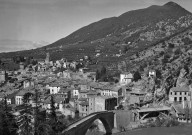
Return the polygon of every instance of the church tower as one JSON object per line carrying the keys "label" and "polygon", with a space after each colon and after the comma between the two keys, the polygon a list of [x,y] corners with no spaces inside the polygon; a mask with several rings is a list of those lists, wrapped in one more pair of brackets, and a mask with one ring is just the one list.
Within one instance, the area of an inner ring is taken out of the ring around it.
{"label": "church tower", "polygon": [[46,54],[45,64],[46,63],[47,65],[50,61],[50,55],[48,51]]}

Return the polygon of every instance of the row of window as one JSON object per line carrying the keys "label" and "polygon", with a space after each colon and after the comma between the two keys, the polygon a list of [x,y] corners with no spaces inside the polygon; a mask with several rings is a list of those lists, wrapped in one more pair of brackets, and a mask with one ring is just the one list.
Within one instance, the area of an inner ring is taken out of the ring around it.
{"label": "row of window", "polygon": [[[188,99],[186,97],[174,97],[174,101],[185,101]],[[183,100],[181,99],[183,98]]]}
{"label": "row of window", "polygon": [[182,93],[185,95],[189,94],[187,93],[189,92],[171,92],[171,95],[174,95],[172,94],[177,95],[182,95]]}

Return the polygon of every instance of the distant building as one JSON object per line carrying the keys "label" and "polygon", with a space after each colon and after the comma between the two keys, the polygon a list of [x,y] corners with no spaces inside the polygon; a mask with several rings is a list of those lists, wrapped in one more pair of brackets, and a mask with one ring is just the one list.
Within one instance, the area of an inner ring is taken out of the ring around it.
{"label": "distant building", "polygon": [[[184,101],[180,103],[173,103],[172,106],[172,113],[175,117],[176,115],[177,120],[180,122],[186,123],[188,121],[190,124],[191,122],[191,116],[190,111],[192,107],[191,105],[191,101]],[[187,116],[185,115],[190,114]]]}
{"label": "distant building", "polygon": [[115,108],[116,105],[117,107],[117,98],[113,97],[99,96],[93,96],[89,97],[89,114],[95,112],[110,110],[114,110]]}
{"label": "distant building", "polygon": [[89,114],[89,102],[87,101],[83,101],[79,103],[79,115],[84,117],[85,116]]}
{"label": "distant building", "polygon": [[130,92],[130,95],[129,104],[136,104],[134,103],[138,104],[142,103],[144,100],[145,95],[146,93],[138,91],[134,91]]}
{"label": "distant building", "polygon": [[190,101],[191,99],[191,92],[189,91],[189,87],[187,86],[183,86],[181,87],[174,87],[170,89],[169,96],[169,101],[171,102],[175,102]]}
{"label": "distant building", "polygon": [[149,77],[156,77],[156,71],[154,70],[150,70],[149,73]]}
{"label": "distant building", "polygon": [[61,89],[59,85],[60,84],[54,83],[53,83],[48,87],[50,91],[50,94],[57,94],[60,90]]}
{"label": "distant building", "polygon": [[0,71],[0,82],[5,82],[6,80],[6,71]]}
{"label": "distant building", "polygon": [[29,79],[27,79],[23,81],[23,87],[26,88],[30,87],[34,87],[35,84],[33,83],[35,82]]}
{"label": "distant building", "polygon": [[46,63],[47,65],[50,61],[50,55],[48,51],[46,54],[45,64]]}
{"label": "distant building", "polygon": [[120,84],[128,84],[128,83],[132,82],[133,79],[133,75],[130,73],[125,72],[125,73],[120,74]]}
{"label": "distant building", "polygon": [[[15,95],[15,103],[16,105],[20,105],[23,104],[23,96],[28,92],[26,91],[22,91],[24,90],[20,91]],[[32,104],[32,100],[28,101]]]}
{"label": "distant building", "polygon": [[21,70],[24,70],[25,67],[23,62],[20,62],[19,66]]}
{"label": "distant building", "polygon": [[16,104],[16,94],[20,91],[17,91],[7,96],[7,104]]}

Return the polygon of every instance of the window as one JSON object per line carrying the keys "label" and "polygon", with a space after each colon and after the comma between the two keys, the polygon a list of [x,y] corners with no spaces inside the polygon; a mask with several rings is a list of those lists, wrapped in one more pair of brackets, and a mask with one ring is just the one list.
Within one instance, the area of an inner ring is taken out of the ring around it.
{"label": "window", "polygon": [[185,95],[187,95],[187,92],[185,92]]}
{"label": "window", "polygon": [[188,100],[186,99],[188,98],[184,97],[184,101]]}
{"label": "window", "polygon": [[182,101],[182,97],[179,97],[179,101]]}
{"label": "window", "polygon": [[177,92],[175,92],[175,95],[177,95]]}
{"label": "window", "polygon": [[180,92],[180,95],[182,95],[182,92]]}

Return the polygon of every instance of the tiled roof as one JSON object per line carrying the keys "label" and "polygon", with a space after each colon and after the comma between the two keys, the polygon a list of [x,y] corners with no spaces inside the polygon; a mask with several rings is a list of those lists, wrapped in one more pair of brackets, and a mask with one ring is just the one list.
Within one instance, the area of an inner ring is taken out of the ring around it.
{"label": "tiled roof", "polygon": [[61,88],[59,92],[60,93],[65,93],[73,90],[73,88]]}
{"label": "tiled roof", "polygon": [[177,92],[188,92],[189,91],[189,87],[187,86],[183,86],[181,87],[175,87],[171,88],[172,91]]}
{"label": "tiled roof", "polygon": [[141,108],[138,110],[136,111],[141,112],[147,112],[160,111],[167,110],[171,110],[171,108],[166,106],[162,106],[160,107],[155,107],[145,108]]}
{"label": "tiled roof", "polygon": [[[56,103],[60,103],[65,101],[65,98],[55,95],[54,98],[54,102]],[[49,104],[51,104],[51,96],[49,96],[44,102],[44,103]]]}
{"label": "tiled roof", "polygon": [[8,99],[10,99],[16,96],[19,91],[17,91],[13,93],[8,95],[7,98]]}
{"label": "tiled roof", "polygon": [[89,102],[87,101],[83,102],[81,102],[80,105],[84,106],[88,106],[89,104]]}
{"label": "tiled roof", "polygon": [[91,90],[86,94],[91,95],[97,95],[99,92]]}
{"label": "tiled roof", "polygon": [[183,109],[183,104],[181,103],[177,104],[179,103],[173,103],[173,107],[176,111],[178,114],[184,114],[185,112],[184,107]]}
{"label": "tiled roof", "polygon": [[88,93],[90,91],[86,90],[80,90],[79,93]]}

